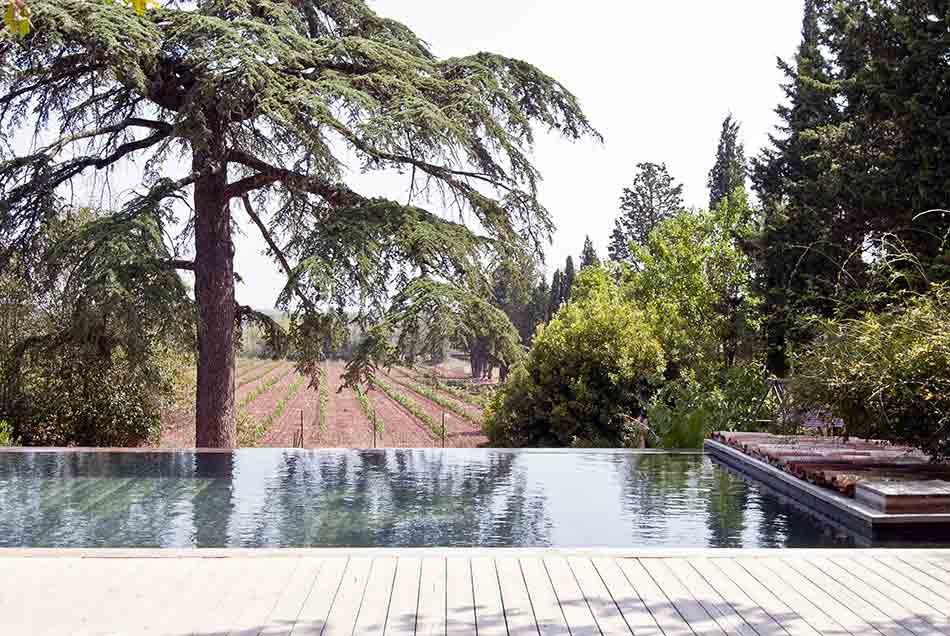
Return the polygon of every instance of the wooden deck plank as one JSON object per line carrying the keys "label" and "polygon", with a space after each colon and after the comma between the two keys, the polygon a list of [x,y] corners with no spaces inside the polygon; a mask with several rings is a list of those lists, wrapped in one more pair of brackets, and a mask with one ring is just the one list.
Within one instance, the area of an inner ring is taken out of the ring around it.
{"label": "wooden deck plank", "polygon": [[474,610],[478,636],[491,636],[495,635],[508,636],[508,632],[501,595],[498,575],[496,571],[494,559],[487,557],[472,557],[471,564],[471,570],[474,598]]}
{"label": "wooden deck plank", "polygon": [[690,592],[693,596],[717,622],[722,630],[730,636],[758,636],[756,632],[716,590],[690,565],[686,559],[678,558],[671,558],[664,561],[671,571]]}
{"label": "wooden deck plank", "polygon": [[413,636],[416,631],[416,622],[419,598],[421,567],[421,559],[416,557],[399,556],[397,564],[389,610],[386,621],[385,634],[389,636]]}
{"label": "wooden deck plank", "polygon": [[713,636],[726,636],[724,632],[715,619],[670,570],[663,559],[654,559],[639,559],[642,565],[695,633]]}
{"label": "wooden deck plank", "polygon": [[761,607],[743,590],[730,578],[723,574],[721,570],[713,565],[710,559],[704,557],[687,559],[687,564],[691,567],[712,587],[724,598],[728,600],[729,605],[754,629],[759,636],[787,636],[787,631],[767,612]]}
{"label": "wooden deck plank", "polygon": [[348,564],[349,558],[327,558],[322,564],[309,593],[301,609],[291,633],[295,636],[319,636],[335,603],[338,594],[343,581],[343,576]]}
{"label": "wooden deck plank", "polygon": [[617,564],[615,558],[605,557],[595,557],[590,561],[597,571],[631,631],[637,636],[663,636],[663,632],[637,592],[632,586]]}
{"label": "wooden deck plank", "polygon": [[740,559],[736,561],[813,627],[822,634],[852,634],[856,636],[870,635],[875,632],[874,627],[863,617],[856,614],[837,594],[836,583],[818,585],[816,581],[802,575],[797,568],[797,559]]}
{"label": "wooden deck plank", "polygon": [[253,581],[253,585],[245,586],[252,591],[243,601],[243,609],[238,620],[229,632],[229,636],[257,636],[266,625],[278,599],[290,581],[293,573],[299,564],[299,558],[294,559],[280,559],[278,563],[255,562],[248,574],[248,581]]}
{"label": "wooden deck plank", "polygon": [[[105,602],[105,591],[101,585],[91,585],[81,559],[65,559],[60,572],[45,589],[45,594],[31,602],[31,611],[35,616],[48,618],[42,628],[31,632],[36,636],[50,636],[81,631],[85,629],[92,603],[101,601]],[[4,606],[3,598],[5,590],[0,592],[0,616],[4,616],[12,609]],[[63,609],[59,599],[64,595],[70,596],[76,600]],[[13,575],[8,573],[0,567],[0,578]]]}
{"label": "wooden deck plank", "polygon": [[621,613],[594,566],[589,557],[572,556],[568,558],[568,563],[586,600],[600,630],[604,634],[619,635],[632,633]]}
{"label": "wooden deck plank", "polygon": [[914,580],[923,587],[931,591],[937,598],[941,599],[945,606],[950,608],[950,587],[943,581],[931,574],[932,570],[929,568],[924,569],[915,567],[896,557],[879,556],[875,559],[885,566],[905,576]]}
{"label": "wooden deck plank", "polygon": [[585,597],[581,591],[565,557],[561,556],[544,557],[543,562],[553,586],[564,617],[572,636],[598,636],[600,632]]}
{"label": "wooden deck plank", "polygon": [[220,570],[213,559],[196,559],[193,567],[180,588],[175,589],[173,593],[177,601],[174,606],[174,611],[165,611],[169,617],[169,621],[165,626],[165,632],[172,634],[193,634],[195,623],[199,620],[201,615],[206,613],[222,599],[225,590],[221,589]]}
{"label": "wooden deck plank", "polygon": [[421,567],[418,613],[416,632],[419,636],[444,636],[446,632],[446,559],[441,557],[424,558]]}
{"label": "wooden deck plank", "polygon": [[630,558],[617,559],[618,565],[634,589],[638,594],[666,636],[690,636],[694,633],[687,622],[680,614],[674,605],[652,578],[639,560]]}
{"label": "wooden deck plank", "polygon": [[902,557],[901,560],[915,569],[940,582],[944,589],[950,588],[950,571],[941,567],[936,563],[929,560],[910,557]]}
{"label": "wooden deck plank", "polygon": [[205,565],[212,577],[213,584],[198,598],[201,602],[200,608],[188,623],[189,629],[180,633],[203,636],[224,632],[228,629],[227,622],[238,610],[232,599],[237,596],[246,579],[243,574],[248,565],[244,560],[234,559],[207,559]]}
{"label": "wooden deck plank", "polygon": [[617,634],[647,636],[950,636],[950,603],[942,564],[948,551],[820,551],[672,553],[628,557],[577,551],[503,551],[346,551],[266,551],[233,555],[165,553],[148,558],[115,552],[58,557],[35,554],[13,558],[0,556],[0,634],[123,634],[306,636],[345,634],[463,634],[524,636]]}
{"label": "wooden deck plank", "polygon": [[749,597],[753,601],[777,621],[790,636],[815,636],[819,633],[805,621],[785,603],[773,594],[741,567],[732,560],[727,558],[721,559],[709,559],[714,566],[718,568],[728,577],[735,581]]}
{"label": "wooden deck plank", "polygon": [[322,636],[349,636],[353,633],[372,565],[372,557],[359,556],[350,558],[344,571],[342,580],[322,631]]}
{"label": "wooden deck plank", "polygon": [[147,561],[140,564],[135,576],[147,584],[147,592],[139,586],[136,597],[120,604],[120,611],[116,616],[115,625],[126,626],[128,619],[122,612],[134,613],[136,624],[131,627],[124,627],[126,634],[161,634],[170,633],[172,624],[178,611],[173,612],[168,609],[177,606],[182,600],[180,593],[198,564],[198,559],[165,559]]}
{"label": "wooden deck plank", "polygon": [[535,615],[540,636],[559,635],[569,635],[570,633],[553,587],[541,559],[533,556],[519,558],[524,579]]}
{"label": "wooden deck plank", "polygon": [[950,619],[914,595],[900,582],[896,583],[891,579],[865,567],[862,563],[867,559],[854,559],[843,557],[831,557],[831,562],[841,567],[860,580],[864,581],[870,586],[897,602],[910,611],[943,631],[950,630]]}
{"label": "wooden deck plank", "polygon": [[476,634],[474,596],[470,563],[469,558],[451,557],[446,560],[446,634],[451,635],[456,634],[461,635]]}
{"label": "wooden deck plank", "polygon": [[927,585],[920,582],[921,577],[917,576],[912,572],[909,577],[900,569],[892,567],[883,561],[873,558],[857,558],[853,559],[860,566],[874,572],[892,583],[901,587],[913,596],[924,602],[939,614],[950,617],[950,603],[944,598],[936,593]]}
{"label": "wooden deck plank", "polygon": [[520,565],[517,559],[512,557],[500,557],[495,559],[495,563],[499,584],[506,623],[510,636],[538,636],[538,629]]}
{"label": "wooden deck plank", "polygon": [[[102,624],[102,607],[114,600],[112,585],[119,584],[114,575],[129,571],[119,563],[110,563],[103,571],[104,576],[99,580],[90,580],[87,569],[83,567],[82,559],[63,559],[69,563],[60,564],[69,567],[65,570],[55,569],[49,573],[61,581],[62,586],[51,585],[42,587],[44,593],[34,600],[41,602],[39,606],[26,602],[20,604],[37,619],[44,618],[42,626],[35,625],[38,629],[24,630],[23,633],[47,636],[59,636],[63,634],[91,634],[97,632]],[[35,580],[17,578],[18,586],[28,591]],[[14,610],[0,602],[0,617],[9,616]],[[15,569],[9,572],[3,571],[3,577],[17,577]],[[12,625],[8,631],[12,634],[20,633]],[[62,598],[67,598],[71,601],[63,605]],[[6,625],[0,633],[7,633]],[[1,617],[0,625],[7,622]]]}
{"label": "wooden deck plank", "polygon": [[916,615],[896,601],[867,584],[864,580],[854,576],[838,564],[828,559],[808,559],[812,564],[867,601],[906,628],[919,636],[950,636],[950,628],[943,631]]}
{"label": "wooden deck plank", "polygon": [[261,631],[259,636],[288,636],[291,632],[299,617],[305,603],[311,592],[324,561],[320,558],[302,557],[301,558],[287,585],[281,594]]}
{"label": "wooden deck plank", "polygon": [[[833,617],[853,634],[857,628],[870,634],[874,629],[885,636],[914,636],[911,632],[896,622],[872,604],[804,559],[790,559],[786,561],[797,574],[793,576],[791,570],[785,572],[786,575],[797,581],[803,590],[809,586],[822,591],[824,595],[816,595],[813,601],[827,607],[827,611],[837,610]],[[865,625],[873,628],[873,630],[865,629]]]}
{"label": "wooden deck plank", "polygon": [[354,631],[355,634],[383,634],[385,627],[393,589],[397,563],[397,559],[393,557],[378,557],[373,560]]}

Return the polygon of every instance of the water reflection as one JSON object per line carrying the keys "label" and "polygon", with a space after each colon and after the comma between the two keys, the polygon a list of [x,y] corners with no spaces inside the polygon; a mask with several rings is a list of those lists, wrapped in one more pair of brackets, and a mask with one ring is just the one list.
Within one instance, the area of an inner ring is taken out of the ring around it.
{"label": "water reflection", "polygon": [[820,521],[804,511],[696,454],[498,452],[489,450],[298,451],[249,448],[232,453],[0,453],[0,545],[7,546],[495,546],[724,547],[853,545],[855,538]]}

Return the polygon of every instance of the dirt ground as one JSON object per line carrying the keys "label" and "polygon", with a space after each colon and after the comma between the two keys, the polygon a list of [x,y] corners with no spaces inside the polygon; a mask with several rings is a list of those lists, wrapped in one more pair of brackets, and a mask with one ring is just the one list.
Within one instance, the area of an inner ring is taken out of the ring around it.
{"label": "dirt ground", "polygon": [[[310,448],[372,448],[374,443],[372,422],[362,411],[355,391],[342,387],[343,362],[328,362],[327,366],[329,379],[329,399],[325,429],[321,425],[319,393],[304,380],[285,406],[283,411],[262,434],[256,445],[264,447],[291,447],[303,420],[304,446]],[[286,397],[294,383],[300,378],[289,361],[263,363],[259,361],[239,360],[236,372],[236,403],[240,404],[270,381],[280,378],[243,407],[243,411],[258,422],[264,422]],[[367,395],[384,429],[376,435],[376,447],[441,447],[442,438],[401,405],[375,388]],[[459,417],[411,390],[398,384],[390,377],[389,382],[394,388],[414,401],[439,424],[446,412],[446,447],[473,447],[488,444],[479,425]],[[194,446],[194,414],[186,409],[168,410],[164,419],[159,446],[167,448],[186,448]],[[474,413],[481,413],[477,407],[466,405]]]}

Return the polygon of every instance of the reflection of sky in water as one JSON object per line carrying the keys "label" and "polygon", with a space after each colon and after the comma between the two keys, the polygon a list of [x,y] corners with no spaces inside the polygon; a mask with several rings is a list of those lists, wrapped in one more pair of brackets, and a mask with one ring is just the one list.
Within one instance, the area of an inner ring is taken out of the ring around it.
{"label": "reflection of sky in water", "polygon": [[498,452],[489,450],[293,451],[274,449],[248,449],[230,453],[0,453],[0,546],[462,546],[745,547],[853,545],[855,539],[696,454]]}

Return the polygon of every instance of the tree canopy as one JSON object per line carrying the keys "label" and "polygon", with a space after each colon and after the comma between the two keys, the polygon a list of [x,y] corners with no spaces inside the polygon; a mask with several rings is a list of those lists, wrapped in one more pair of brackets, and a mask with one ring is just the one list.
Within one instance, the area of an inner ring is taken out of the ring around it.
{"label": "tree canopy", "polygon": [[739,138],[739,123],[729,114],[723,121],[714,164],[709,173],[706,186],[710,189],[709,209],[714,210],[718,208],[721,201],[730,196],[738,189],[744,189],[745,185],[747,169],[743,145]]}
{"label": "tree canopy", "polygon": [[615,222],[608,249],[611,260],[618,261],[629,260],[631,256],[630,247],[631,243],[641,245],[645,243],[650,233],[659,221],[672,215],[684,208],[682,196],[683,186],[675,182],[664,163],[659,164],[646,162],[637,164],[635,177],[630,187],[623,189],[620,201],[621,214]]}
{"label": "tree canopy", "polygon": [[[539,174],[528,157],[537,127],[555,130],[570,139],[596,135],[572,94],[558,82],[526,62],[488,53],[439,60],[406,25],[378,16],[361,0],[308,1],[254,0],[237,4],[206,0],[185,6],[169,5],[142,13],[92,0],[31,0],[32,33],[20,41],[6,34],[0,40],[0,126],[9,138],[36,127],[36,141],[27,152],[6,150],[0,166],[0,238],[4,271],[16,273],[19,255],[29,253],[91,172],[111,185],[118,167],[138,172],[139,185],[99,223],[76,236],[90,245],[90,256],[79,260],[80,276],[91,276],[92,267],[114,271],[133,259],[143,276],[178,268],[194,272],[198,352],[197,445],[234,445],[234,342],[239,322],[254,313],[234,303],[234,204],[264,237],[271,255],[288,277],[278,302],[293,317],[289,336],[306,341],[302,369],[320,356],[319,337],[355,308],[356,320],[366,324],[368,336],[351,368],[351,381],[366,377],[367,366],[396,356],[393,334],[421,332],[421,325],[464,314],[462,307],[490,295],[491,281],[482,267],[489,255],[537,249],[551,235],[551,218],[536,196]],[[409,201],[399,202],[357,191],[347,183],[349,163],[365,170],[405,171],[412,184]],[[145,224],[158,238],[131,255],[109,255],[111,244],[126,240]],[[433,201],[446,204],[446,215],[422,206]]]}

